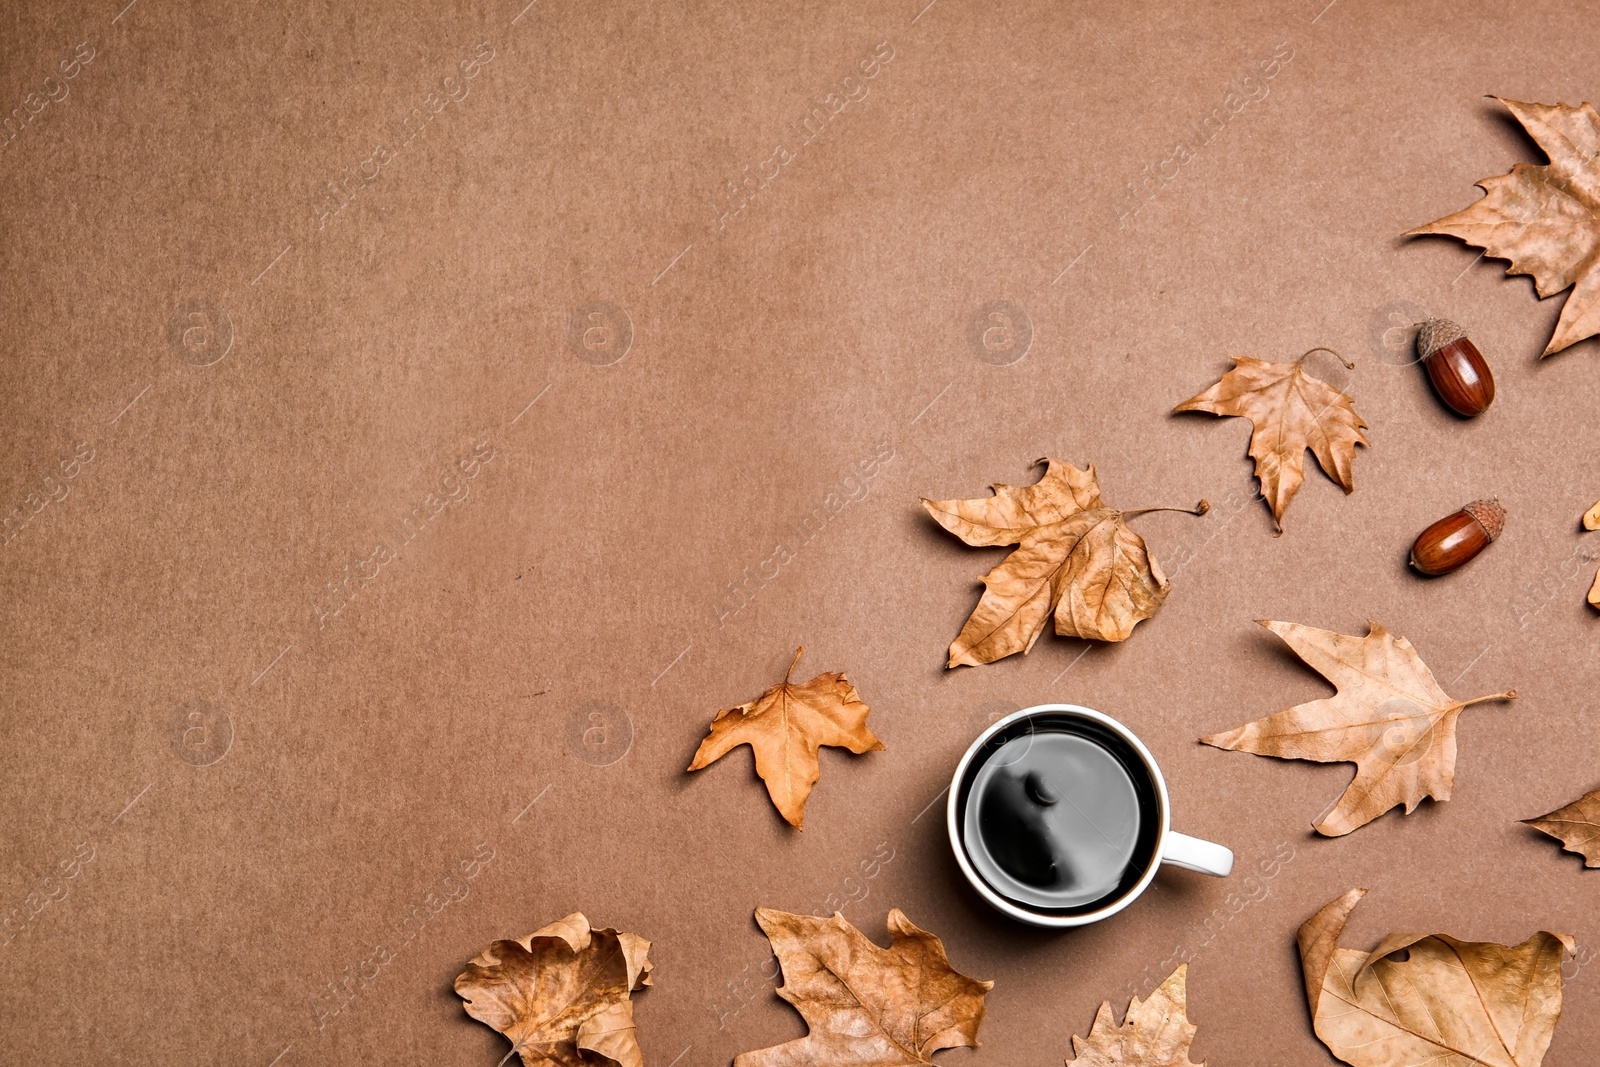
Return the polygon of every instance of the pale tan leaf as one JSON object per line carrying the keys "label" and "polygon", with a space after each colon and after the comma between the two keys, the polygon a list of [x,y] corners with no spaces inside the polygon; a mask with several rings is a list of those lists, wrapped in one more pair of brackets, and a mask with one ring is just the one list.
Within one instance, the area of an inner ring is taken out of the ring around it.
{"label": "pale tan leaf", "polygon": [[1455,726],[1461,709],[1477,702],[1515,698],[1514,690],[1458,702],[1443,691],[1407,639],[1392,635],[1378,622],[1369,622],[1369,635],[1358,637],[1291,623],[1260,620],[1261,624],[1282,638],[1301,659],[1335,685],[1337,695],[1299,705],[1222,734],[1201,738],[1208,745],[1287,759],[1357,763],[1357,774],[1331,811],[1314,823],[1315,830],[1330,837],[1346,834],[1401,804],[1409,814],[1425,796],[1444,802],[1451,796],[1456,751]]}
{"label": "pale tan leaf", "polygon": [[1109,1002],[1101,1002],[1088,1038],[1072,1037],[1074,1057],[1065,1062],[1071,1067],[1205,1067],[1205,1063],[1193,1064],[1188,1057],[1197,1028],[1187,1019],[1186,988],[1187,964],[1181,964],[1144,1002],[1133,996],[1122,1025],[1115,1024]]}
{"label": "pale tan leaf", "polygon": [[879,947],[837,913],[831,918],[798,915],[762,908],[755,915],[781,965],[784,981],[777,994],[798,1009],[809,1029],[805,1037],[737,1056],[733,1067],[908,1067],[930,1064],[933,1052],[950,1047],[977,1047],[977,1032],[984,1013],[984,998],[994,983],[970,978],[952,969],[939,938],[914,926],[897,908],[889,911],[890,948]]}
{"label": "pale tan leaf", "polygon": [[[1587,510],[1582,519],[1582,524],[1586,530],[1592,531],[1600,528],[1600,502],[1597,502]],[[1593,607],[1600,608],[1600,573],[1597,574],[1586,597],[1586,601]]]}
{"label": "pale tan leaf", "polygon": [[[1139,535],[1125,525],[1126,518],[1150,509],[1124,512],[1104,505],[1093,465],[1084,471],[1055,459],[1045,459],[1046,471],[1037,483],[1020,488],[996,483],[991,497],[935,501],[924,498],[921,503],[941,526],[973,546],[1019,546],[982,579],[986,589],[949,651],[948,666],[978,665],[1030,650],[1052,617],[1059,635],[1106,641],[1124,641],[1138,623],[1154,614],[1168,594],[1170,584]],[[1202,514],[1209,507],[1203,500],[1193,513]]]}
{"label": "pale tan leaf", "polygon": [[583,913],[573,913],[520,940],[497,940],[476,957],[455,980],[454,987],[469,1014],[507,1036],[526,1067],[594,1067],[597,1060],[625,1067],[642,1067],[642,1055],[636,1039],[631,993],[650,984],[649,942],[633,934],[607,929],[593,930]]}
{"label": "pale tan leaf", "polygon": [[1304,452],[1310,448],[1325,473],[1349,493],[1353,491],[1353,463],[1357,445],[1370,446],[1365,423],[1355,411],[1351,397],[1304,371],[1303,359],[1290,363],[1273,363],[1236,355],[1233,368],[1207,390],[1175,407],[1175,412],[1197,411],[1249,419],[1253,426],[1249,450],[1263,494],[1281,533],[1283,516],[1304,481]]}
{"label": "pale tan leaf", "polygon": [[1562,841],[1565,850],[1584,855],[1586,867],[1600,867],[1600,789],[1587,793],[1572,803],[1536,818],[1523,820],[1526,824]]}
{"label": "pale tan leaf", "polygon": [[1335,1056],[1354,1067],[1470,1067],[1536,1067],[1542,1062],[1561,1012],[1561,961],[1574,946],[1569,936],[1540,931],[1518,946],[1459,941],[1447,935],[1391,934],[1369,954],[1336,946],[1348,917],[1366,890],[1354,889],[1328,904],[1301,927],[1298,940],[1315,1033]]}
{"label": "pale tan leaf", "polygon": [[1600,331],[1600,227],[1600,116],[1588,102],[1578,107],[1521,102],[1497,97],[1514,115],[1550,160],[1545,167],[1518,162],[1508,174],[1486,178],[1476,183],[1487,194],[1468,208],[1409,231],[1407,235],[1446,234],[1483,249],[1486,255],[1512,262],[1506,273],[1532,275],[1541,299],[1573,286],[1544,355],[1552,354]]}
{"label": "pale tan leaf", "polygon": [[701,770],[740,745],[749,744],[754,752],[756,769],[765,784],[772,802],[790,824],[799,829],[803,823],[804,805],[820,775],[819,746],[843,747],[857,754],[885,748],[865,724],[870,710],[843,673],[824,673],[801,685],[787,680],[804,649],[800,647],[783,681],[765,691],[757,700],[718,712],[687,770]]}

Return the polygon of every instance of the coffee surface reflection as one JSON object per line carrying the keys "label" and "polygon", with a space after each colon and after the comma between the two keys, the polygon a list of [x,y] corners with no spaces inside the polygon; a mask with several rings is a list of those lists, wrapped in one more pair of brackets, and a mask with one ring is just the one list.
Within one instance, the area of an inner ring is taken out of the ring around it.
{"label": "coffee surface reflection", "polygon": [[973,774],[965,803],[963,836],[975,868],[997,893],[1026,906],[1056,910],[1080,909],[1114,896],[1153,859],[1140,847],[1152,837],[1145,823],[1152,814],[1124,759],[1095,738],[1078,732],[1045,730],[1003,738]]}

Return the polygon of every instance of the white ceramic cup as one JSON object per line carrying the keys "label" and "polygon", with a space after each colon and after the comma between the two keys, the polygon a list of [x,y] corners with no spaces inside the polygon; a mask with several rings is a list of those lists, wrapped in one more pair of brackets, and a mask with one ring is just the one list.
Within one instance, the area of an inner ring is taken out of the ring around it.
{"label": "white ceramic cup", "polygon": [[[1115,914],[1130,904],[1148,888],[1163,863],[1211,875],[1227,876],[1233,867],[1233,852],[1223,846],[1170,830],[1170,803],[1166,783],[1152,755],[1139,739],[1121,723],[1091,708],[1069,704],[1044,704],[1014,712],[994,723],[973,742],[956,767],[947,800],[947,829],[957,863],[971,886],[996,909],[1019,921],[1038,926],[1064,928],[1090,924]],[[1021,721],[1045,716],[1081,719],[1111,732],[1126,743],[1139,760],[1155,795],[1159,821],[1153,859],[1137,882],[1112,900],[1091,911],[1053,912],[1031,909],[1003,897],[978,873],[962,842],[962,830],[964,781],[975,759],[992,738]]]}

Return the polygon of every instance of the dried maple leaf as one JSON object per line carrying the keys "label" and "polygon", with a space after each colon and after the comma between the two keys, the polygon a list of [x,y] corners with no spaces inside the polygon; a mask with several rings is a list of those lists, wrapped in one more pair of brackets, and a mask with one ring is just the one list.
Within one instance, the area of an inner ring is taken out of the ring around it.
{"label": "dried maple leaf", "polygon": [[1588,102],[1579,107],[1521,102],[1495,97],[1508,108],[1551,161],[1547,167],[1518,162],[1509,173],[1476,182],[1486,195],[1468,208],[1409,231],[1406,235],[1447,234],[1484,249],[1487,256],[1511,261],[1506,273],[1532,275],[1540,299],[1573,286],[1544,355],[1548,356],[1600,331],[1600,227],[1600,116]]}
{"label": "dried maple leaf", "polygon": [[1087,1039],[1072,1036],[1074,1057],[1066,1061],[1069,1067],[1205,1067],[1204,1062],[1196,1066],[1189,1059],[1190,1048],[1197,1028],[1189,1022],[1186,1013],[1186,982],[1187,964],[1181,964],[1144,1002],[1132,997],[1123,1024],[1115,1024],[1109,1002],[1101,1002]]}
{"label": "dried maple leaf", "polygon": [[[1124,641],[1138,623],[1156,613],[1171,585],[1139,536],[1124,523],[1127,518],[1149,511],[1190,509],[1156,508],[1120,511],[1103,503],[1093,464],[1085,472],[1055,459],[1045,459],[1046,471],[1037,483],[1023,487],[993,484],[993,496],[967,500],[921,501],[939,524],[971,546],[1020,546],[982,578],[986,590],[949,651],[948,667],[988,663],[1031,648],[1053,614],[1057,634],[1104,641]],[[1203,500],[1191,513],[1203,514],[1210,506]]]}
{"label": "dried maple leaf", "polygon": [[1526,824],[1562,841],[1565,850],[1584,855],[1586,867],[1600,867],[1600,789],[1588,793],[1571,803],[1537,818],[1522,820]]}
{"label": "dried maple leaf", "polygon": [[1257,620],[1284,640],[1302,660],[1335,685],[1337,696],[1301,704],[1229,732],[1202,738],[1203,744],[1288,759],[1357,763],[1357,774],[1331,811],[1314,823],[1315,830],[1327,836],[1345,835],[1398,805],[1410,813],[1424,796],[1448,801],[1454,777],[1456,721],[1462,708],[1479,702],[1515,698],[1515,690],[1458,702],[1443,692],[1408,640],[1392,635],[1378,621],[1369,622],[1369,635],[1357,637],[1292,623]]}
{"label": "dried maple leaf", "polygon": [[642,1067],[642,1055],[636,1039],[631,992],[650,984],[649,941],[610,929],[592,930],[583,913],[574,913],[518,941],[498,939],[475,958],[453,983],[469,1015],[509,1037],[525,1066],[594,1067],[596,1059],[626,1067]]}
{"label": "dried maple leaf", "polygon": [[1351,397],[1305,371],[1304,358],[1323,349],[1313,349],[1292,363],[1271,363],[1244,356],[1233,356],[1234,365],[1215,385],[1175,407],[1174,412],[1201,411],[1221,416],[1244,417],[1253,423],[1249,451],[1262,492],[1281,534],[1284,513],[1303,482],[1304,451],[1311,449],[1324,472],[1348,493],[1353,492],[1353,465],[1356,445],[1370,446],[1365,423],[1355,411]]}
{"label": "dried maple leaf", "polygon": [[1540,931],[1518,946],[1459,941],[1446,935],[1390,934],[1370,953],[1336,946],[1349,915],[1366,890],[1353,889],[1325,906],[1300,928],[1298,939],[1307,994],[1316,1034],[1336,1057],[1355,1067],[1411,1067],[1418,1064],[1535,1067],[1542,1061],[1561,1011],[1561,961],[1574,945],[1569,936]]}
{"label": "dried maple leaf", "polygon": [[822,918],[759,908],[755,915],[781,965],[784,983],[776,992],[798,1010],[809,1027],[805,1037],[737,1056],[733,1067],[905,1067],[932,1063],[931,1055],[939,1049],[977,1046],[977,1032],[992,982],[972,979],[952,969],[939,938],[913,925],[899,909],[890,909],[887,926],[893,938],[889,949],[880,948],[841,916]]}
{"label": "dried maple leaf", "polygon": [[749,744],[754,752],[756,770],[763,780],[773,803],[791,826],[802,827],[805,803],[820,775],[818,746],[844,747],[857,754],[885,748],[865,724],[870,710],[843,673],[824,673],[803,684],[792,684],[788,678],[804,649],[798,648],[782,683],[767,689],[758,700],[718,712],[688,768],[690,772],[705,768],[739,745]]}

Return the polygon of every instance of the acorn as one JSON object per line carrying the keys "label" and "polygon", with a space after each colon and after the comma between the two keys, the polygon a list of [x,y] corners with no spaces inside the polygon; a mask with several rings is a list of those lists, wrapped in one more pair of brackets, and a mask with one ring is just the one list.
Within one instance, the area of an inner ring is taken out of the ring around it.
{"label": "acorn", "polygon": [[1466,564],[1497,538],[1503,530],[1506,514],[1504,508],[1495,500],[1475,500],[1455,512],[1431,524],[1416,539],[1411,549],[1410,564],[1423,574],[1433,576],[1447,574]]}
{"label": "acorn", "polygon": [[1446,319],[1431,319],[1421,324],[1417,337],[1418,353],[1436,393],[1443,402],[1456,413],[1469,418],[1481,414],[1494,401],[1495,389],[1492,374],[1484,357],[1459,324]]}

